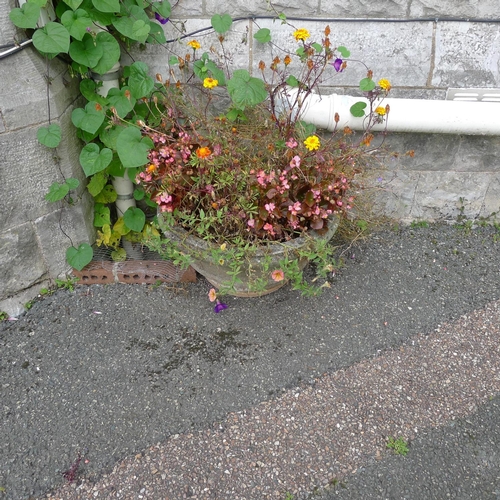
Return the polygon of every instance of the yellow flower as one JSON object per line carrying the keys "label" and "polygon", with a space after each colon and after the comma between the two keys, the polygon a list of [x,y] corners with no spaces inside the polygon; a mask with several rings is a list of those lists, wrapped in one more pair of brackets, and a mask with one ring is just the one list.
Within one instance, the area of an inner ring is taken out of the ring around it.
{"label": "yellow flower", "polygon": [[296,41],[302,40],[303,41],[304,41],[311,36],[308,30],[303,28],[299,28],[301,29],[297,29],[293,34],[294,37]]}
{"label": "yellow flower", "polygon": [[378,84],[380,87],[381,88],[387,92],[391,89],[391,84],[389,80],[385,79],[380,79],[382,80],[379,80]]}
{"label": "yellow flower", "polygon": [[188,42],[187,45],[194,49],[194,50],[199,49],[201,48],[201,44],[196,40],[192,40]]}
{"label": "yellow flower", "polygon": [[208,147],[201,147],[196,150],[196,156],[201,159],[207,158],[207,157],[211,155],[212,152],[211,151]]}
{"label": "yellow flower", "polygon": [[385,107],[380,106],[376,108],[375,111],[378,115],[383,116],[386,114],[386,110]]}
{"label": "yellow flower", "polygon": [[218,80],[208,77],[206,78],[205,78],[203,82],[203,86],[210,89],[215,87],[219,84]]}
{"label": "yellow flower", "polygon": [[320,141],[318,137],[315,135],[306,138],[304,142],[305,147],[310,151],[313,151],[319,149],[320,145]]}

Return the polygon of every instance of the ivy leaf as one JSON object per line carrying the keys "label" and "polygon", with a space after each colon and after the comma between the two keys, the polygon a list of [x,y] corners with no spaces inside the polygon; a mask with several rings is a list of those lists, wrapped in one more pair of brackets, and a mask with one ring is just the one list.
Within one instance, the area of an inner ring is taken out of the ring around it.
{"label": "ivy leaf", "polygon": [[360,82],[359,86],[361,90],[365,92],[369,92],[373,90],[376,86],[375,82],[370,78],[363,78]]}
{"label": "ivy leaf", "polygon": [[291,75],[287,78],[286,83],[291,87],[295,87],[295,88],[299,87],[300,84],[298,80],[295,76]]}
{"label": "ivy leaf", "polygon": [[143,43],[146,41],[150,30],[149,19],[144,10],[136,5],[132,5],[128,11],[129,15],[117,18],[112,22],[113,26],[124,36],[133,40]]}
{"label": "ivy leaf", "polygon": [[247,70],[235,70],[231,79],[227,81],[227,85],[228,91],[233,102],[238,108],[243,109],[247,106],[254,106],[264,101],[268,95],[263,81],[250,75]]}
{"label": "ivy leaf", "polygon": [[258,42],[262,43],[266,43],[271,41],[271,33],[270,29],[266,28],[262,28],[257,31],[254,35],[254,37]]}
{"label": "ivy leaf", "polygon": [[120,4],[119,0],[92,0],[92,3],[96,10],[106,13],[111,13],[120,12]]}
{"label": "ivy leaf", "polygon": [[108,175],[103,172],[99,172],[94,174],[91,179],[89,183],[87,184],[87,188],[90,194],[95,197],[102,191],[108,180]]}
{"label": "ivy leaf", "polygon": [[97,64],[103,55],[103,47],[100,45],[95,43],[94,39],[90,34],[86,34],[82,41],[76,40],[70,43],[69,53],[70,57],[79,64],[92,68]]}
{"label": "ivy leaf", "polygon": [[52,124],[47,127],[42,127],[38,129],[37,134],[37,138],[40,143],[50,148],[54,148],[58,146],[61,140],[61,127],[57,124]]}
{"label": "ivy leaf", "polygon": [[136,101],[131,95],[130,90],[126,87],[121,88],[123,89],[111,88],[109,91],[107,97],[110,106],[112,106],[115,108],[118,115],[123,118],[134,108]]}
{"label": "ivy leaf", "polygon": [[62,25],[66,28],[71,36],[75,39],[81,41],[87,32],[87,27],[92,26],[92,21],[90,17],[87,12],[83,9],[78,9],[74,11],[68,10],[61,15],[61,21]]}
{"label": "ivy leaf", "polygon": [[99,137],[101,141],[104,145],[112,150],[116,150],[116,145],[118,137],[123,130],[123,127],[117,126],[105,129],[100,133]]}
{"label": "ivy leaf", "polygon": [[340,46],[336,48],[338,49],[337,50],[343,58],[349,58],[350,56],[350,51],[344,46]]}
{"label": "ivy leaf", "polygon": [[9,13],[9,17],[13,24],[18,27],[24,29],[32,29],[36,28],[37,22],[40,15],[40,7],[32,3],[24,3],[21,8],[16,8],[12,9]]}
{"label": "ivy leaf", "polygon": [[67,29],[59,23],[53,22],[48,22],[44,27],[35,31],[32,38],[33,44],[40,52],[54,56],[60,53],[68,53],[70,42],[70,35]]}
{"label": "ivy leaf", "polygon": [[105,115],[101,105],[91,100],[85,107],[85,109],[79,108],[74,109],[71,116],[72,122],[75,126],[91,134],[95,134],[105,119]]}
{"label": "ivy leaf", "polygon": [[80,182],[78,179],[73,178],[69,178],[65,181],[71,191],[75,189],[79,186]]}
{"label": "ivy leaf", "polygon": [[106,225],[111,225],[110,208],[100,203],[96,203],[94,207],[94,226],[100,228]]}
{"label": "ivy leaf", "polygon": [[102,106],[107,105],[107,100],[102,96],[96,93],[96,85],[95,81],[89,78],[83,78],[80,83],[80,92],[88,101],[92,101],[96,102]]}
{"label": "ivy leaf", "polygon": [[115,190],[112,185],[107,184],[98,195],[94,196],[95,203],[99,203],[106,204],[113,203],[115,202],[117,198],[117,194]]}
{"label": "ivy leaf", "polygon": [[226,33],[230,28],[233,22],[231,16],[227,14],[220,15],[216,13],[211,19],[211,23],[213,28],[217,33],[222,34]]}
{"label": "ivy leaf", "polygon": [[165,18],[169,18],[171,14],[171,6],[170,2],[165,0],[166,1],[158,2],[153,2],[152,5],[153,12],[157,12],[161,17]]}
{"label": "ivy leaf", "polygon": [[83,0],[64,0],[64,3],[69,6],[72,10],[76,10],[81,4]]}
{"label": "ivy leaf", "polygon": [[80,163],[87,177],[102,171],[108,166],[112,159],[113,155],[112,151],[107,148],[100,149],[98,145],[94,143],[89,143],[82,150],[79,157]]}
{"label": "ivy leaf", "polygon": [[66,252],[66,259],[68,263],[75,269],[80,271],[89,263],[90,263],[93,257],[93,251],[91,246],[86,243],[81,243],[78,248],[73,247],[69,247]]}
{"label": "ivy leaf", "polygon": [[45,195],[45,199],[50,202],[54,202],[62,200],[69,192],[69,187],[66,182],[61,184],[56,182],[49,187],[49,192]]}
{"label": "ivy leaf", "polygon": [[143,137],[139,129],[133,126],[129,126],[121,132],[117,140],[117,153],[122,163],[125,168],[139,167],[147,163],[149,150],[153,147],[153,143],[149,137]]}
{"label": "ivy leaf", "polygon": [[130,74],[128,82],[131,94],[135,99],[139,99],[147,95],[153,90],[154,86],[154,81],[148,74],[148,66],[144,63],[139,61],[134,63],[130,66]]}
{"label": "ivy leaf", "polygon": [[125,212],[123,216],[124,223],[129,229],[136,232],[141,232],[145,224],[146,218],[144,212],[140,208],[134,207],[129,207]]}
{"label": "ivy leaf", "polygon": [[367,105],[365,102],[363,102],[359,101],[350,107],[350,111],[353,116],[356,117],[362,117],[365,115],[365,111],[364,111]]}

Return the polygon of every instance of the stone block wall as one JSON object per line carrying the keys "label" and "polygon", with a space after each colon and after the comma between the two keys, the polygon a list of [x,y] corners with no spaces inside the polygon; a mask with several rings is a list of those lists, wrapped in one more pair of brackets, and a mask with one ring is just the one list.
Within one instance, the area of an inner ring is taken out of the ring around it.
{"label": "stone block wall", "polygon": [[[64,63],[53,65],[49,90],[51,118],[63,126],[65,138],[56,155],[36,142],[37,127],[48,122],[47,103],[46,66],[34,49],[30,47],[0,62],[0,310],[17,313],[21,304],[34,296],[43,282],[66,272],[65,251],[70,243],[64,233],[68,234],[75,245],[83,241],[94,242],[90,201],[85,197],[74,207],[47,203],[43,198],[52,181],[62,181],[62,176],[83,178],[78,159],[80,145],[71,129],[70,114],[78,94],[76,82],[68,77]],[[449,87],[484,87],[500,89],[500,14],[497,0],[381,0],[374,2],[359,0],[278,0],[273,3],[278,11],[284,11],[295,26],[308,28],[313,35],[321,33],[327,23],[331,27],[331,43],[348,46],[352,58],[367,62],[377,78],[386,77],[393,83],[392,97],[444,99]],[[493,136],[477,137],[465,135],[391,134],[387,142],[389,148],[400,151],[415,150],[415,156],[388,161],[380,171],[372,175],[372,185],[381,211],[404,222],[418,219],[453,220],[462,213],[471,218],[486,217],[500,209],[500,138]],[[152,73],[168,74],[168,59],[172,52],[181,55],[187,52],[186,41],[197,37],[205,50],[219,43],[209,28],[212,14],[227,12],[238,20],[228,38],[231,65],[255,72],[259,61],[272,58],[252,36],[259,27],[270,27],[279,44],[294,44],[287,27],[272,21],[267,0],[170,0],[175,6],[171,21],[165,25],[167,39],[178,40],[163,47],[152,47],[131,55],[148,63]],[[349,64],[348,70],[327,82],[329,92],[359,95],[357,84],[365,70],[361,65]],[[8,15],[16,0],[0,0],[0,46],[25,36],[11,25]],[[500,103],[485,103],[484,106],[498,106],[500,113]]]}

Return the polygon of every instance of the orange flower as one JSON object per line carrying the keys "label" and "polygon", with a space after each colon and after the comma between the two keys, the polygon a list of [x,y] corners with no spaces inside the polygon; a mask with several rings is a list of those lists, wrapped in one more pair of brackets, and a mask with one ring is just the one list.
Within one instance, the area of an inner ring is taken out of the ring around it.
{"label": "orange flower", "polygon": [[206,158],[212,154],[211,150],[207,147],[201,147],[196,150],[196,156],[201,159],[205,159]]}
{"label": "orange flower", "polygon": [[279,269],[277,269],[272,272],[271,276],[274,281],[277,282],[283,281],[285,276],[283,271]]}

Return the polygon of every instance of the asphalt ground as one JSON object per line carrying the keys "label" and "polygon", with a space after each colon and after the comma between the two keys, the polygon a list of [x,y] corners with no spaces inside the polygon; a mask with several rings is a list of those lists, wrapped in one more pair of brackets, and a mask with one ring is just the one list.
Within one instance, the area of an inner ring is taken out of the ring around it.
{"label": "asphalt ground", "polygon": [[[34,303],[32,308],[16,321],[0,322],[0,373],[2,418],[0,424],[0,498],[22,499],[43,495],[66,481],[62,475],[81,453],[84,457],[78,474],[94,481],[119,461],[173,435],[209,427],[229,413],[275,398],[289,388],[310,383],[326,372],[333,372],[401,345],[413,336],[433,331],[438,326],[500,299],[500,232],[493,227],[434,226],[377,231],[367,240],[344,251],[345,265],[331,277],[331,285],[319,298],[307,299],[286,287],[269,296],[250,299],[228,298],[228,309],[216,315],[207,297],[210,285],[201,278],[196,284],[165,286],[127,285],[77,286],[74,291],[60,290]],[[495,398],[474,415],[419,436],[403,462],[399,456],[367,465],[325,496],[353,498],[500,498],[500,465],[498,455],[499,402]],[[429,485],[432,496],[414,496],[416,480]],[[486,460],[488,467],[479,476],[472,474],[477,460]],[[466,496],[482,490],[485,496]]]}

